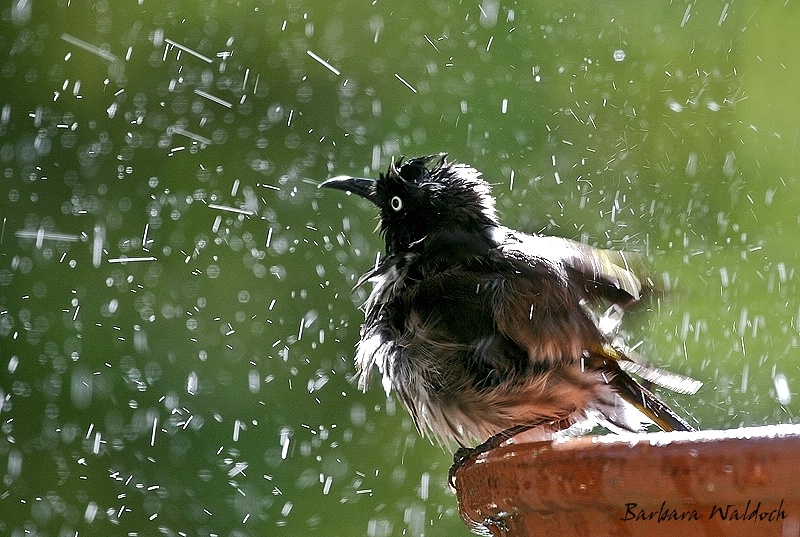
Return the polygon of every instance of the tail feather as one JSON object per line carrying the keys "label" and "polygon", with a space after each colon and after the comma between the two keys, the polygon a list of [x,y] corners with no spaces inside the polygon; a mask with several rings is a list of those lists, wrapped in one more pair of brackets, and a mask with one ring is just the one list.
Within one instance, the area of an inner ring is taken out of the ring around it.
{"label": "tail feather", "polygon": [[[635,362],[619,349],[606,342],[590,350],[589,355],[594,367],[603,372],[605,380],[615,393],[651,420],[664,431],[695,431],[693,427],[664,403],[652,392],[625,372],[630,371],[636,374],[641,372],[644,379],[649,382],[654,381],[680,393],[695,393],[702,384],[687,377],[673,374]],[[652,372],[661,372],[659,376]]]}
{"label": "tail feather", "polygon": [[664,403],[654,394],[620,369],[608,379],[609,384],[620,397],[645,415],[663,430],[668,432],[675,431],[695,431],[693,427]]}

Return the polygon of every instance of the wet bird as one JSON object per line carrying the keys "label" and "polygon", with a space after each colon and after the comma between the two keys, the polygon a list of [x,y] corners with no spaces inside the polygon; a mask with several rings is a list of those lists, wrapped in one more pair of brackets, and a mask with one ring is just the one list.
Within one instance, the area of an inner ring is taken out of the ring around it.
{"label": "wet bird", "polygon": [[376,179],[342,176],[329,179],[318,186],[354,193],[374,203],[380,211],[380,232],[385,240],[385,255],[358,281],[374,283],[364,307],[365,315],[355,359],[359,387],[365,390],[374,368],[380,372],[385,390],[395,390],[421,433],[431,435],[443,444],[469,446],[484,440],[487,448],[525,431],[549,434],[594,417],[614,430],[639,431],[644,417],[665,431],[692,431],[692,427],[644,386],[656,383],[686,394],[696,392],[700,382],[647,365],[615,335],[623,311],[640,298],[647,285],[631,268],[632,257],[558,237],[522,233],[499,224],[490,187],[477,170],[440,154],[395,161]]}

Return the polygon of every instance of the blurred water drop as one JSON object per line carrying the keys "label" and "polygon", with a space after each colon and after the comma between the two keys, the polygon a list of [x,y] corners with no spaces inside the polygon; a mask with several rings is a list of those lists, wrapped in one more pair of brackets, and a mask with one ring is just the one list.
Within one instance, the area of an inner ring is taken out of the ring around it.
{"label": "blurred water drop", "polygon": [[198,377],[196,372],[192,371],[188,376],[187,383],[187,392],[190,395],[194,395],[197,393],[198,381]]}
{"label": "blurred water drop", "polygon": [[88,370],[81,366],[77,366],[72,370],[71,387],[71,397],[73,406],[78,409],[86,409],[90,404],[92,399],[93,383],[93,379],[91,374]]}
{"label": "blurred water drop", "polygon": [[84,514],[84,518],[86,522],[90,524],[93,523],[98,512],[99,508],[97,504],[93,500],[87,504]]}
{"label": "blurred water drop", "polygon": [[246,430],[246,424],[237,418],[234,422],[233,436],[232,437],[234,442],[238,442],[240,435],[241,430]]}
{"label": "blurred water drop", "polygon": [[698,156],[696,152],[690,152],[685,168],[685,173],[686,171],[687,176],[692,177],[696,175],[697,170]]}
{"label": "blurred water drop", "polygon": [[7,473],[7,477],[13,480],[19,476],[21,472],[22,468],[23,460],[23,455],[19,450],[13,449],[8,452]]}
{"label": "blurred water drop", "polygon": [[254,394],[259,392],[260,388],[260,378],[259,374],[257,370],[251,370],[248,374],[248,386],[250,393]]}
{"label": "blurred water drop", "polygon": [[366,410],[364,406],[359,403],[351,405],[350,412],[351,423],[356,426],[364,425],[366,421]]}
{"label": "blurred water drop", "polygon": [[287,427],[282,427],[280,433],[280,438],[279,443],[281,447],[281,459],[284,460],[286,459],[288,454],[290,443],[291,430]]}
{"label": "blurred water drop", "polygon": [[147,334],[140,326],[136,325],[134,327],[134,336],[133,341],[135,350],[140,353],[144,354],[144,353],[148,352],[148,341]]}
{"label": "blurred water drop", "polygon": [[92,446],[92,453],[96,455],[100,453],[100,448],[103,442],[102,439],[102,435],[100,432],[96,432]]}
{"label": "blurred water drop", "polygon": [[786,376],[782,373],[778,373],[774,376],[773,380],[776,392],[776,396],[779,403],[783,405],[788,405],[792,399]]}
{"label": "blurred water drop", "polygon": [[740,314],[739,321],[737,327],[737,333],[739,336],[743,336],[745,332],[747,326],[748,320],[748,307],[744,307],[740,310]]}
{"label": "blurred water drop", "polygon": [[393,526],[390,520],[382,519],[369,519],[367,527],[367,537],[389,537],[392,533]]}
{"label": "blurred water drop", "polygon": [[741,393],[746,393],[748,388],[749,378],[749,363],[745,363],[742,369],[742,376],[740,388]]}
{"label": "blurred water drop", "polygon": [[329,381],[329,377],[320,371],[317,373],[318,377],[309,379],[307,386],[307,389],[309,393],[315,392],[321,389]]}
{"label": "blurred water drop", "polygon": [[673,111],[676,112],[680,112],[683,110],[683,106],[679,103],[673,99],[669,99],[667,102],[668,107]]}
{"label": "blurred water drop", "polygon": [[624,50],[618,49],[614,51],[613,56],[614,60],[618,62],[622,62],[625,58],[626,54]]}
{"label": "blurred water drop", "polygon": [[408,531],[410,535],[417,535],[421,536],[424,535],[425,523],[425,506],[417,504],[406,508],[404,512],[404,521],[408,526]]}
{"label": "blurred water drop", "polygon": [[426,501],[428,500],[429,496],[430,472],[424,472],[421,477],[420,489],[419,496],[421,500]]}
{"label": "blurred water drop", "polygon": [[11,20],[14,25],[19,26],[25,26],[31,18],[32,8],[32,2],[25,0],[13,0],[11,7]]}
{"label": "blurred water drop", "polygon": [[733,176],[736,170],[735,165],[735,154],[731,151],[727,151],[725,157],[722,170],[724,174],[729,177]]}
{"label": "blurred water drop", "polygon": [[498,20],[499,6],[499,0],[483,0],[479,7],[480,9],[480,16],[479,21],[481,26],[485,28],[491,28],[495,26]]}

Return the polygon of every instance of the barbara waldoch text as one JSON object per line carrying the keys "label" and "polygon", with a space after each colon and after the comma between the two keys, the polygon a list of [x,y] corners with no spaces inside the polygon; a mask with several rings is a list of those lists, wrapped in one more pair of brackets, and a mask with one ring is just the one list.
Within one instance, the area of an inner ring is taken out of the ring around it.
{"label": "barbara waldoch text", "polygon": [[621,519],[623,521],[647,521],[660,523],[664,522],[685,521],[716,520],[726,522],[772,522],[786,519],[787,515],[783,507],[784,501],[780,500],[778,505],[771,505],[758,501],[748,500],[745,505],[730,504],[720,505],[715,504],[707,510],[694,508],[688,509],[670,507],[664,500],[658,509],[644,509],[639,507],[637,503],[625,503],[625,512]]}

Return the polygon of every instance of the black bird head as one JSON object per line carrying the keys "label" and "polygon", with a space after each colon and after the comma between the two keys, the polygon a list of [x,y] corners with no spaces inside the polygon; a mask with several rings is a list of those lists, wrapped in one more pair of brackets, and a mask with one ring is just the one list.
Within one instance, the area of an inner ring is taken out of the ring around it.
{"label": "black bird head", "polygon": [[387,253],[392,254],[404,251],[431,234],[438,232],[481,232],[489,227],[498,225],[495,212],[495,204],[490,187],[477,170],[464,164],[448,162],[445,153],[413,158],[403,162],[402,158],[390,164],[386,173],[381,173],[378,180],[346,176],[340,176],[325,181],[318,186],[353,192],[371,201],[380,209],[380,229],[385,239]]}

